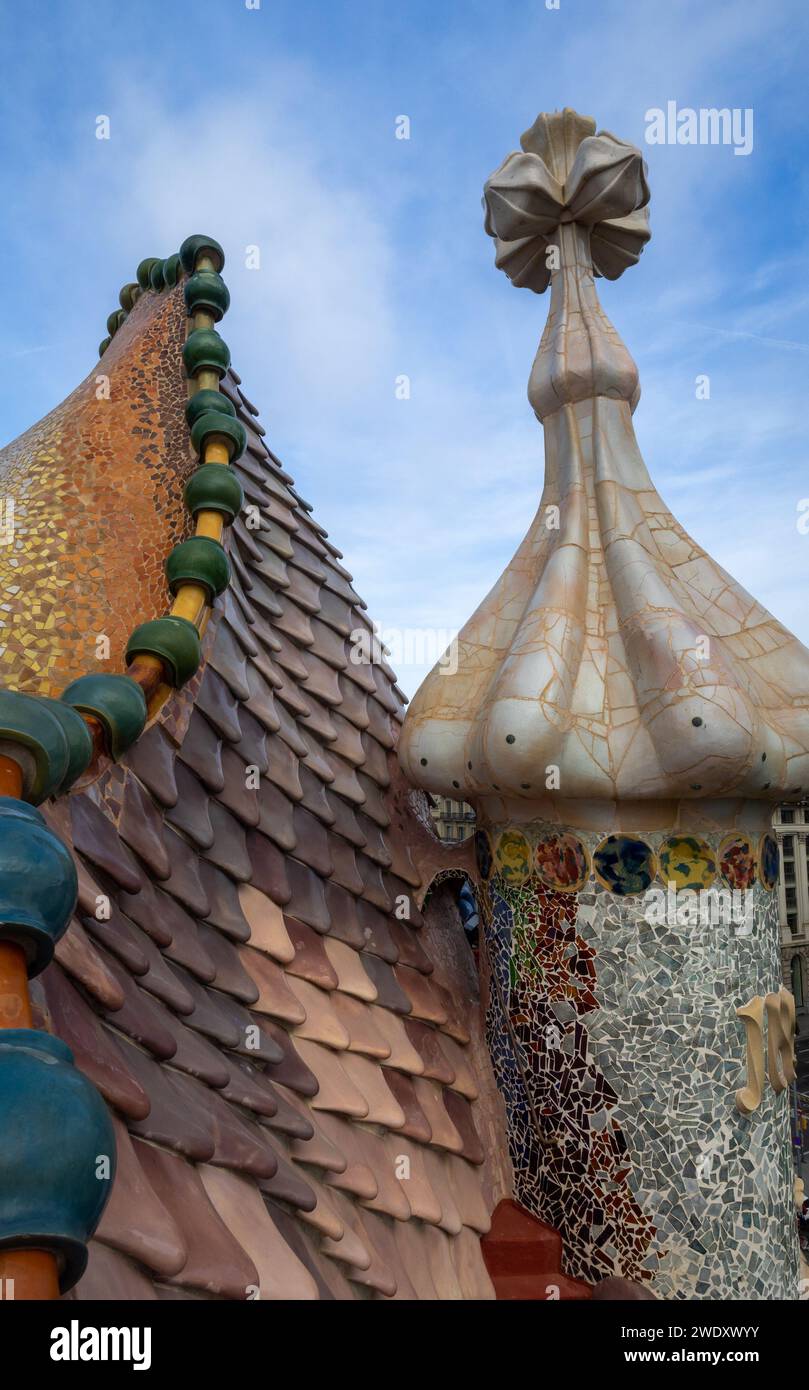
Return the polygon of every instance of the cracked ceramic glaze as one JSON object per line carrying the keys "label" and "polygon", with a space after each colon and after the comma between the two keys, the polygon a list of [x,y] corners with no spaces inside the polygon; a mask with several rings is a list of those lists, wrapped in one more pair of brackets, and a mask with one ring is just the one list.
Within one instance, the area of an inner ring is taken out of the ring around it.
{"label": "cracked ceramic glaze", "polygon": [[665,820],[692,829],[688,802],[713,803],[713,824],[749,817],[751,826],[764,828],[767,804],[801,793],[809,783],[809,652],[687,535],[658,495],[637,446],[631,415],[639,391],[636,365],[598,303],[594,274],[615,278],[638,258],[648,235],[648,190],[641,153],[572,112],[540,117],[523,139],[523,153],[512,154],[486,184],[487,230],[497,241],[496,262],[516,284],[541,292],[551,280],[551,310],[530,378],[529,397],[545,431],[546,482],[535,518],[510,564],[459,635],[457,669],[435,666],[411,704],[399,749],[411,778],[432,792],[464,797],[489,819],[525,819],[537,814],[581,825],[648,823],[644,802],[666,803]]}
{"label": "cracked ceramic glaze", "polygon": [[[746,1076],[746,1042],[738,1008],[780,988],[777,911],[778,849],[769,831],[772,801],[800,795],[809,783],[809,653],[685,534],[656,492],[637,447],[631,416],[639,391],[636,366],[597,302],[595,275],[615,277],[637,260],[648,236],[646,177],[640,153],[574,113],[541,116],[486,186],[487,230],[497,241],[496,262],[516,284],[540,293],[551,283],[550,314],[530,378],[529,398],[545,432],[546,477],[537,515],[510,565],[459,635],[457,663],[436,666],[410,705],[398,747],[405,773],[427,790],[465,799],[475,807],[488,1043],[507,1111],[515,1198],[564,1237],[564,1273],[591,1280],[612,1274],[650,1283],[663,1298],[789,1298],[797,1288],[797,1254],[792,1207],[788,1095],[769,1086],[755,1115],[740,1116],[734,1099]],[[703,903],[703,917],[689,920],[690,902]]]}

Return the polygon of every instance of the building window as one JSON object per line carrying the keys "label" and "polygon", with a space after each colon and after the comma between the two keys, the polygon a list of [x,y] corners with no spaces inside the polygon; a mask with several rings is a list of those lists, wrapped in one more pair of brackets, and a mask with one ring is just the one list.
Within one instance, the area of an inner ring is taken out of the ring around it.
{"label": "building window", "polygon": [[800,1008],[803,1006],[804,999],[803,994],[803,982],[800,955],[793,955],[791,962],[792,993],[795,999],[796,1006]]}
{"label": "building window", "polygon": [[787,912],[787,924],[792,935],[798,935],[797,910],[792,910]]}
{"label": "building window", "polygon": [[782,841],[784,857],[789,858],[794,857],[794,842],[795,838],[793,834],[789,834],[784,836]]}
{"label": "building window", "polygon": [[780,810],[780,819],[782,824],[795,824],[795,813],[793,808],[782,807]]}

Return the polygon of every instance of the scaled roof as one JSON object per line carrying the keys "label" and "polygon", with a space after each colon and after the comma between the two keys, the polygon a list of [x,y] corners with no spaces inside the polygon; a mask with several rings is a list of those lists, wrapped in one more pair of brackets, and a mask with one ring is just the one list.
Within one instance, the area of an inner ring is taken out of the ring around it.
{"label": "scaled roof", "polygon": [[[202,668],[161,710],[129,753],[41,810],[74,853],[81,881],[77,912],[52,964],[31,988],[42,1025],[62,1037],[114,1112],[119,1172],[83,1278],[69,1298],[492,1298],[479,1246],[497,1195],[503,1144],[489,1065],[479,1027],[475,972],[452,898],[439,887],[421,914],[422,876],[410,847],[429,836],[395,757],[404,700],[386,663],[354,666],[347,658],[349,632],[369,620],[335,549],[271,451],[237,374],[231,370],[221,383],[248,432],[247,451],[235,465],[248,503],[260,509],[260,530],[238,519],[228,535],[233,581],[216,604],[205,633]],[[0,482],[19,496],[14,547],[0,553],[7,608],[0,677],[10,687],[53,694],[91,665],[99,631],[111,639],[110,669],[120,671],[127,632],[165,607],[162,563],[173,541],[189,533],[180,494],[193,465],[183,413],[187,390],[180,353],[187,320],[181,287],[141,296],[100,361],[68,401],[0,454]],[[109,397],[97,397],[99,373],[109,378]]]}

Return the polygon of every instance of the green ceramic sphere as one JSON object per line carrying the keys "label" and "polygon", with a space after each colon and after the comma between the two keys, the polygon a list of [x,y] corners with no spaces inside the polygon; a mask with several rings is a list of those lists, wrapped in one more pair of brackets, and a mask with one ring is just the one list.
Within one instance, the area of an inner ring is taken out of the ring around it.
{"label": "green ceramic sphere", "polygon": [[66,792],[79,776],[87,770],[93,755],[93,741],[88,726],[77,709],[59,699],[40,697],[46,700],[48,707],[60,723],[67,741],[69,754],[67,771],[58,789],[59,794]]}
{"label": "green ceramic sphere", "polygon": [[106,324],[109,335],[113,336],[126,320],[127,314],[121,309],[113,311],[108,317]]}
{"label": "green ceramic sphere", "polygon": [[194,393],[189,399],[185,408],[185,417],[190,429],[199,417],[211,412],[215,412],[235,418],[235,408],[230,399],[218,390],[202,389]]}
{"label": "green ceramic sphere", "polygon": [[226,374],[230,364],[230,352],[225,342],[214,329],[196,329],[188,337],[183,347],[183,360],[188,377],[193,377],[201,370],[215,371],[220,378]]}
{"label": "green ceramic sphere", "polygon": [[214,268],[219,274],[224,267],[225,257],[222,247],[216,240],[197,234],[187,238],[180,247],[179,255],[184,270],[189,276],[194,273],[198,256],[202,253],[207,254],[213,262]]}
{"label": "green ceramic sphere", "polygon": [[164,274],[164,261],[157,259],[152,265],[149,274],[150,288],[159,294],[165,287]]}
{"label": "green ceramic sphere", "polygon": [[62,722],[55,716],[50,706],[51,702],[32,695],[0,689],[0,743],[6,743],[19,748],[23,780],[22,799],[36,806],[58,791],[67,776],[71,761],[71,752]]}
{"label": "green ceramic sphere", "polygon": [[206,441],[215,436],[227,445],[229,462],[239,457],[243,452],[246,445],[246,433],[244,425],[236,419],[217,411],[203,414],[194,423],[191,430],[191,444],[196,452],[203,458]]}
{"label": "green ceramic sphere", "polygon": [[163,262],[163,270],[164,282],[166,287],[173,288],[177,283],[182,273],[182,269],[179,254],[174,253]]}
{"label": "green ceramic sphere", "polygon": [[201,511],[209,510],[222,513],[230,525],[241,509],[243,501],[242,489],[238,479],[232,469],[222,464],[210,463],[201,465],[191,477],[185,487],[184,496],[186,506],[194,517]]}
{"label": "green ceramic sphere", "polygon": [[184,618],[168,615],[142,624],[132,632],[126,651],[126,660],[129,665],[137,655],[150,654],[157,657],[163,662],[168,679],[175,688],[179,688],[191,678],[198,668],[201,660],[201,648],[199,634],[194,624]]}
{"label": "green ceramic sphere", "polygon": [[109,337],[104,338],[99,345],[98,352],[99,357],[102,357],[111,343],[111,338]]}
{"label": "green ceramic sphere", "polygon": [[207,271],[196,271],[186,282],[184,289],[184,297],[189,314],[201,311],[209,313],[217,323],[227,311],[230,304],[230,294],[224,281],[218,273]]}
{"label": "green ceramic sphere", "polygon": [[122,287],[119,293],[119,302],[121,306],[127,313],[131,311],[137,299],[140,288],[137,283],[131,282]]}
{"label": "green ceramic sphere", "polygon": [[157,263],[157,258],[153,257],[148,257],[141,261],[137,269],[136,276],[139,287],[143,290],[150,289],[150,275],[153,265]]}
{"label": "green ceramic sphere", "polygon": [[114,759],[119,758],[139,737],[145,725],[147,712],[142,688],[128,676],[119,674],[88,674],[70,683],[59,697],[64,704],[96,717],[105,729],[109,752]]}
{"label": "green ceramic sphere", "polygon": [[207,591],[209,604],[227,587],[230,577],[230,567],[228,558],[221,544],[211,538],[195,536],[174,547],[165,564],[166,575],[172,595],[184,583],[198,584]]}

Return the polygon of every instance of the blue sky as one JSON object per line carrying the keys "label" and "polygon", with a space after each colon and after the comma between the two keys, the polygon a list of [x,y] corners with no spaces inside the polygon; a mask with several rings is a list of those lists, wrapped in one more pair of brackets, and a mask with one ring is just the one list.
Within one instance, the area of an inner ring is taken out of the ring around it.
{"label": "blue sky", "polygon": [[[48,5],[3,8],[0,119],[5,217],[0,440],[12,439],[60,401],[93,366],[107,316],[142,256],[170,254],[190,232],[205,231],[224,243],[232,302],[223,333],[274,447],[342,551],[373,616],[385,627],[451,630],[463,624],[507,563],[536,508],[543,470],[542,432],[526,403],[526,384],[549,304],[496,273],[479,206],[482,186],[539,111],[572,105],[618,136],[642,145],[649,164],[652,238],[638,267],[601,289],[602,301],[639,364],[644,395],[635,418],[641,449],[663,496],[692,535],[808,644],[809,539],[796,529],[797,503],[809,493],[809,442],[804,424],[809,366],[809,171],[806,158],[806,57],[809,17],[803,0],[780,0],[776,8],[748,0],[560,0],[559,10],[523,0],[263,0],[256,11],[240,0],[49,0]],[[753,108],[754,149],[740,158],[729,147],[645,146],[645,112],[671,100],[680,106]],[[412,694],[423,670],[400,665],[401,684]],[[401,373],[411,378],[411,399],[397,401],[393,383]],[[261,270],[246,269],[244,247],[261,247]],[[710,376],[711,400],[696,400],[695,377]],[[411,140],[394,138],[398,115],[411,119]],[[99,114],[110,117],[111,140],[94,138]]]}

